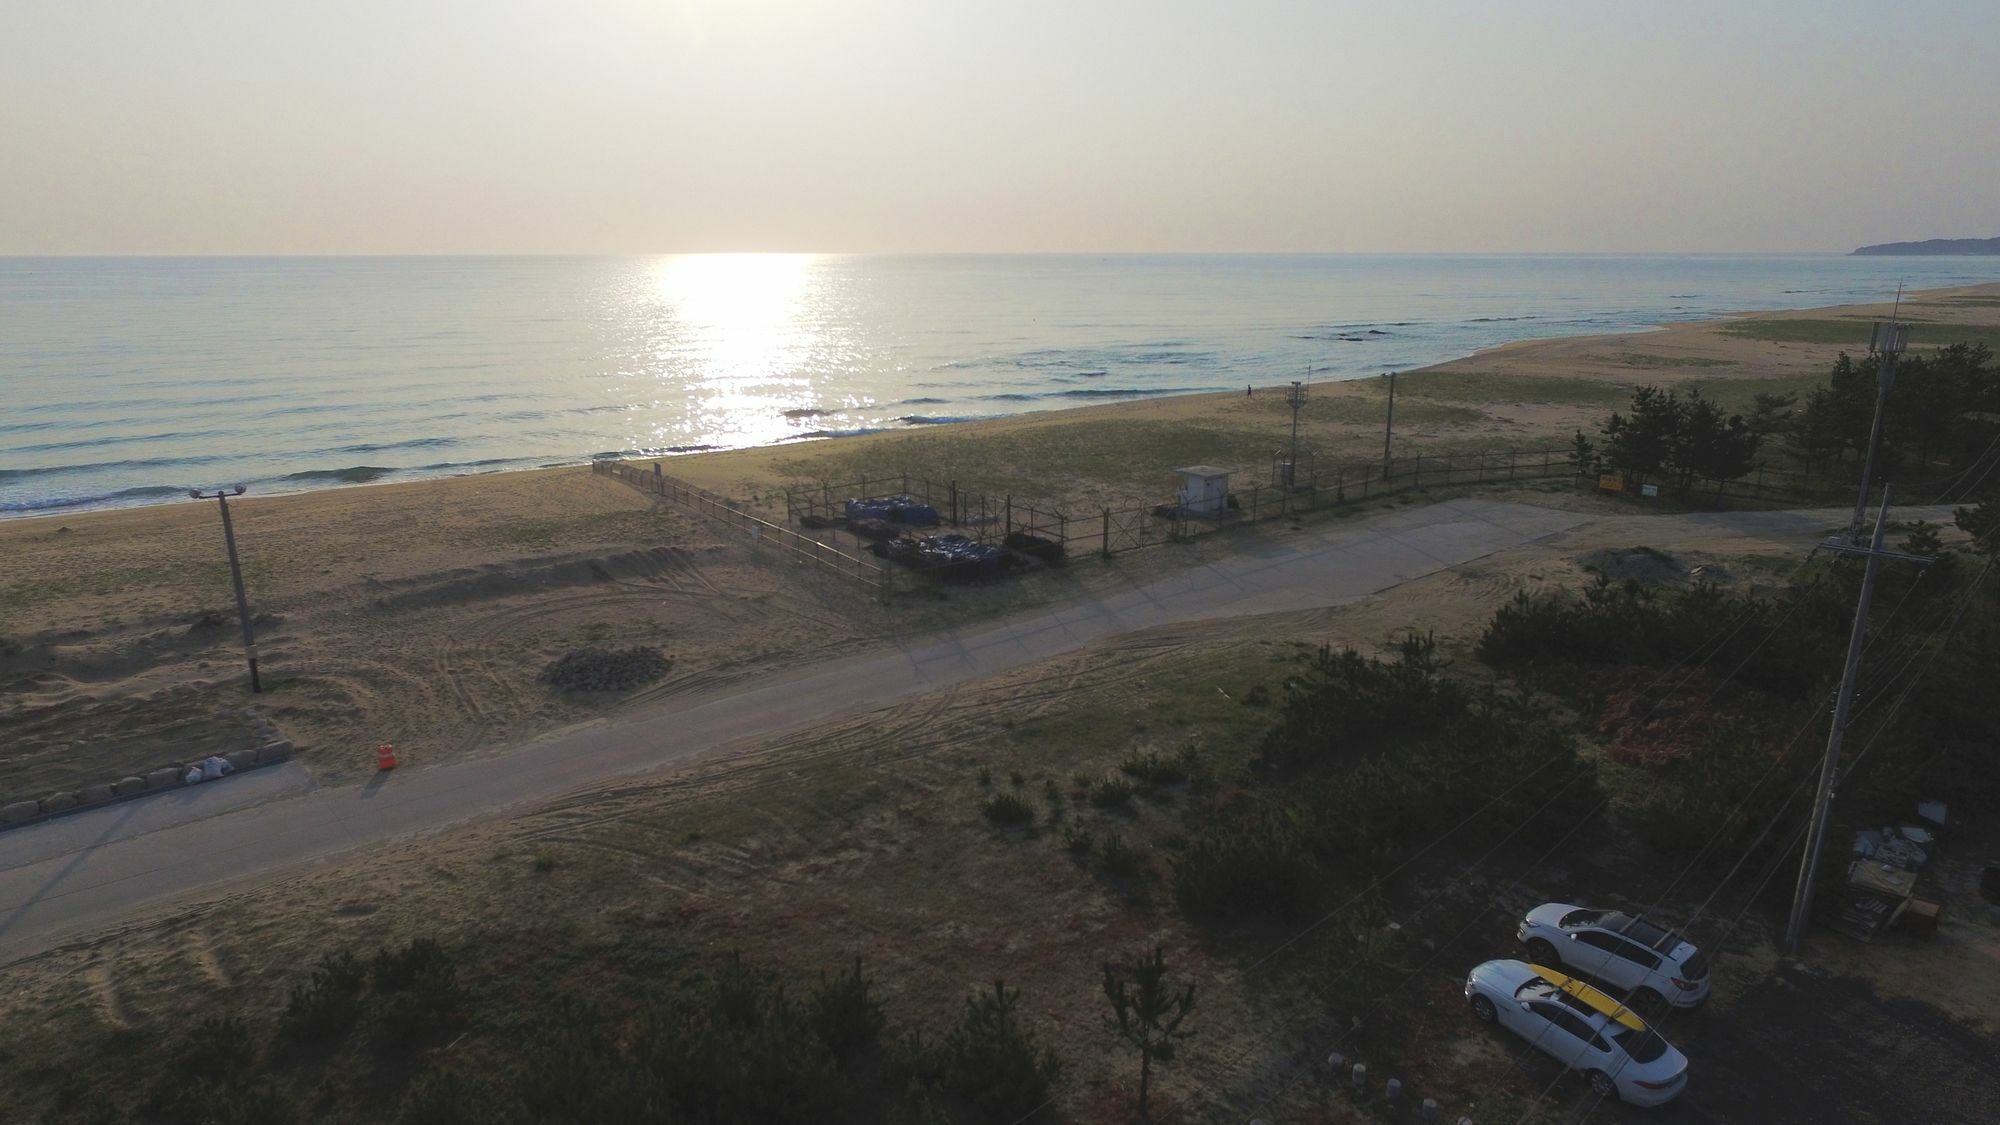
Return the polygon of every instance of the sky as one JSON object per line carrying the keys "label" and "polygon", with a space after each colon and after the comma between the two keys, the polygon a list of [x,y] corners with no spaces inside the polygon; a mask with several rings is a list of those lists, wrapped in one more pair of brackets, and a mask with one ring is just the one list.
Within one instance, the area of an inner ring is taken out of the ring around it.
{"label": "sky", "polygon": [[0,11],[0,254],[217,254],[1280,251],[1427,252],[1831,251],[1887,240],[2000,236],[2000,4],[1831,0],[1462,3],[1059,0],[465,0],[6,0]]}

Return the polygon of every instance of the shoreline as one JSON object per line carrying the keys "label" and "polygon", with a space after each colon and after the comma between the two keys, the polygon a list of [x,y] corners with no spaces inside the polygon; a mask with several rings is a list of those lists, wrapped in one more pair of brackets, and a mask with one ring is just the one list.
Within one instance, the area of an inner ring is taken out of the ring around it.
{"label": "shoreline", "polygon": [[[278,499],[379,487],[405,487],[451,481],[572,470],[602,460],[668,459],[685,467],[703,458],[784,458],[793,451],[942,432],[962,433],[1129,412],[1135,407],[1235,399],[1234,390],[1177,391],[975,417],[905,416],[898,425],[792,435],[764,444],[734,447],[696,446],[611,450],[528,466],[431,473],[430,467],[356,466],[308,470],[250,484],[256,497]],[[1578,363],[1570,374],[1624,383],[1636,371],[1655,381],[1671,381],[1677,368],[1712,371],[1753,362],[1683,354],[1691,337],[1716,337],[1745,322],[1886,316],[1893,304],[1886,302],[1758,310],[1692,320],[1663,322],[1619,332],[1535,337],[1486,347],[1425,366],[1397,371],[1399,378],[1477,374],[1483,371],[1520,375],[1522,364],[1545,367],[1627,341],[1637,349],[1615,371]],[[147,486],[78,501],[53,500],[30,507],[0,509],[0,527],[172,506],[184,490],[173,486]],[[2000,282],[1914,291],[1903,296],[1905,314],[1957,298],[2000,297]],[[1741,373],[1746,377],[1797,373],[1800,356],[1782,353],[1788,342],[1756,358],[1766,369]],[[1371,382],[1380,376],[1360,375],[1312,384],[1321,393]],[[1839,349],[1813,359],[1822,370]],[[96,502],[132,493],[128,503]],[[336,481],[314,485],[306,480]]]}

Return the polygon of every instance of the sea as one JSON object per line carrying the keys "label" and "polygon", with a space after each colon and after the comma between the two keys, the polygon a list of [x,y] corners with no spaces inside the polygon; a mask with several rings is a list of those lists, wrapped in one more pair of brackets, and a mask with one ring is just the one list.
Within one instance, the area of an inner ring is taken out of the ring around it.
{"label": "sea", "polygon": [[1898,291],[2000,280],[2000,257],[1885,258],[1836,255],[1126,255],[914,256],[730,254],[607,257],[0,258],[0,517],[176,501],[190,489],[243,485],[257,494],[816,440],[1096,403],[1275,383],[1353,378],[1430,365],[1518,339],[1623,332],[1749,310],[1885,300]]}

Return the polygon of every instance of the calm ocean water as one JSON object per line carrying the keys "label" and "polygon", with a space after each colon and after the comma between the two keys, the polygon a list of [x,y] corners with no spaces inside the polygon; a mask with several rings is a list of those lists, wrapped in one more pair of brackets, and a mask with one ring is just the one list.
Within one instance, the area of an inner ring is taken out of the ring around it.
{"label": "calm ocean water", "polygon": [[247,482],[257,493],[577,462],[601,455],[755,445],[1257,383],[1353,377],[1430,364],[1515,339],[1618,331],[1748,309],[1821,305],[1884,298],[1896,290],[2000,280],[2000,259],[1815,256],[930,256],[710,255],[648,258],[0,259],[0,516],[173,500],[190,487]]}

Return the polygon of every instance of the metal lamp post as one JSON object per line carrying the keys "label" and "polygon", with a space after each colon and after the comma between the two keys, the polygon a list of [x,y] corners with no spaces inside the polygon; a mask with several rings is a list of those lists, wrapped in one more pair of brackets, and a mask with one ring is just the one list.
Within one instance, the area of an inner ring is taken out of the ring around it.
{"label": "metal lamp post", "polygon": [[244,639],[252,692],[262,694],[250,612],[233,533],[233,527],[227,501],[230,495],[240,496],[247,490],[245,485],[237,484],[228,490],[219,489],[210,494],[197,489],[189,489],[190,497],[197,500],[215,499],[219,504],[239,617]]}

